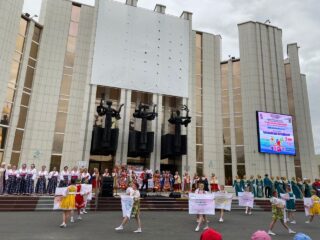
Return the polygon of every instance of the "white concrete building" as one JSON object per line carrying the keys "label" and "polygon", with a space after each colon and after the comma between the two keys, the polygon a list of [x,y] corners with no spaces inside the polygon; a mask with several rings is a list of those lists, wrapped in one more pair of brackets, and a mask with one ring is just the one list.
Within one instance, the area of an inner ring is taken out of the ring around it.
{"label": "white concrete building", "polygon": [[[192,13],[185,12],[179,17],[165,15],[165,5],[156,5],[154,12],[137,8],[137,1],[131,0],[125,4],[115,3],[108,0],[98,1],[94,7],[66,0],[43,0],[39,24],[21,14],[23,1],[1,1],[0,8],[7,9],[1,17],[0,26],[0,108],[1,112],[0,135],[0,161],[20,165],[24,163],[48,166],[46,168],[80,165],[111,169],[116,164],[143,166],[154,169],[187,171],[207,175],[216,173],[222,183],[230,184],[236,175],[265,174],[287,176],[306,176],[313,177],[318,174],[314,154],[305,76],[300,73],[297,45],[293,44],[288,45],[288,60],[283,60],[281,29],[269,25],[253,22],[239,23],[240,59],[234,58],[221,62],[221,36],[192,30]],[[264,154],[258,151],[256,111],[262,111],[293,115],[298,150],[296,156]],[[118,147],[115,156],[94,155],[90,153],[92,134],[97,106],[100,102],[102,94],[117,107],[124,104],[119,122],[112,124],[119,128]],[[154,132],[154,148],[149,157],[128,157],[129,131],[140,130],[141,121],[132,117],[139,103],[158,106],[158,117],[148,125],[148,131]],[[179,109],[183,104],[189,107],[192,120],[187,128],[182,127],[182,133],[188,136],[188,151],[186,155],[161,159],[161,136],[174,132],[174,127],[168,123],[172,110]],[[112,54],[106,55],[105,60],[96,61],[99,51],[104,52],[98,45],[98,36],[105,33],[120,36],[112,45],[102,47],[120,50],[112,63]],[[128,84],[135,75],[158,82],[155,88],[137,89],[133,87],[115,87],[115,81],[120,80],[117,84]],[[129,15],[120,26],[122,19],[114,19],[104,26],[98,23],[102,13],[112,7]],[[99,63],[114,66],[102,76],[101,85],[93,84],[96,68]],[[137,22],[147,20],[150,31],[143,31]],[[123,67],[125,76],[115,77],[116,70]],[[175,84],[174,75],[182,88],[172,92]],[[140,45],[133,45],[140,36],[144,36]],[[162,86],[171,88],[167,93],[159,90]],[[103,27],[117,30],[103,32]],[[152,23],[157,31],[152,32]],[[186,94],[179,94],[186,88]],[[129,59],[125,65],[121,63]]]}

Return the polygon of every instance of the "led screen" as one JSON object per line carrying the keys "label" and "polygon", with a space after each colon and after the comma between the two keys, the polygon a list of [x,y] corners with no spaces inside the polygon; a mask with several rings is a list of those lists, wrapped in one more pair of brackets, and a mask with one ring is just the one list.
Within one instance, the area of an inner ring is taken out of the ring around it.
{"label": "led screen", "polygon": [[258,111],[257,114],[258,132],[259,152],[263,153],[276,154],[295,155],[296,153],[294,141],[294,137],[292,120],[292,116],[279,114],[275,113],[261,112]]}

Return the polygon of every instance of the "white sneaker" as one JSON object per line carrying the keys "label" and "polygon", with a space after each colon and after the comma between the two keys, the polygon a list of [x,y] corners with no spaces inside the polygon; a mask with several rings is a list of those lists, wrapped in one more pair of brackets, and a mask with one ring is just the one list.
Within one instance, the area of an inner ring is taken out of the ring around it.
{"label": "white sneaker", "polygon": [[294,220],[289,223],[293,224],[296,224],[296,221]]}
{"label": "white sneaker", "polygon": [[123,230],[123,226],[121,225],[118,227],[114,229],[117,231]]}
{"label": "white sneaker", "polygon": [[141,228],[138,228],[138,229],[133,232],[135,233],[141,233],[142,232]]}
{"label": "white sneaker", "polygon": [[224,222],[224,221],[221,217],[219,220],[220,223]]}
{"label": "white sneaker", "polygon": [[268,232],[269,235],[275,236],[276,234],[270,230]]}
{"label": "white sneaker", "polygon": [[80,215],[83,215],[85,213],[82,211],[80,211]]}
{"label": "white sneaker", "polygon": [[82,217],[79,215],[77,219],[80,220],[82,220]]}
{"label": "white sneaker", "polygon": [[252,212],[247,213],[250,215],[252,215]]}
{"label": "white sneaker", "polygon": [[247,215],[248,213],[246,210],[245,214]]}
{"label": "white sneaker", "polygon": [[199,232],[200,228],[198,225],[195,230],[195,232]]}
{"label": "white sneaker", "polygon": [[85,214],[89,213],[85,210],[83,210],[83,213]]}
{"label": "white sneaker", "polygon": [[205,230],[209,228],[209,226],[208,225],[204,227],[203,230]]}
{"label": "white sneaker", "polygon": [[64,223],[63,222],[60,226],[60,228],[66,228],[66,224]]}
{"label": "white sneaker", "polygon": [[74,223],[74,218],[72,216],[70,222],[73,223]]}
{"label": "white sneaker", "polygon": [[295,234],[296,232],[290,229],[289,230],[289,234]]}
{"label": "white sneaker", "polygon": [[304,222],[308,224],[311,222],[308,220],[306,221]]}

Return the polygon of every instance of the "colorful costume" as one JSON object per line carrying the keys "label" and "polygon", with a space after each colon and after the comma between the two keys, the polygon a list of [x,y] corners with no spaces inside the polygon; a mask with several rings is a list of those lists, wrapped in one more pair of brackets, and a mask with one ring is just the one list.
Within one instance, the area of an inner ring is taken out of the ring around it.
{"label": "colorful costume", "polygon": [[78,210],[83,208],[85,207],[85,203],[83,195],[84,195],[84,192],[83,192],[81,184],[79,184],[76,186],[77,190],[75,198],[75,205]]}
{"label": "colorful costume", "polygon": [[29,169],[27,172],[26,185],[26,193],[30,195],[34,193],[34,182],[37,176],[37,171],[34,167],[33,169]]}
{"label": "colorful costume", "polygon": [[27,173],[27,169],[20,169],[19,173],[17,175],[17,188],[16,193],[19,194],[26,194],[26,183]]}
{"label": "colorful costume", "polygon": [[215,192],[219,191],[218,181],[216,177],[212,177],[210,181],[210,184],[211,192]]}
{"label": "colorful costume", "polygon": [[237,180],[234,180],[233,186],[235,189],[236,195],[237,197],[239,192],[243,192],[243,189],[244,187],[240,179],[235,179]]}
{"label": "colorful costume", "polygon": [[278,194],[278,196],[279,198],[281,193],[285,193],[284,189],[284,185],[282,180],[275,180],[275,188]]}
{"label": "colorful costume", "polygon": [[170,179],[170,174],[166,173],[168,174],[165,174],[164,185],[163,189],[165,190],[163,191],[170,191],[171,190]]}
{"label": "colorful costume", "polygon": [[6,177],[6,188],[5,192],[8,194],[12,194],[16,193],[17,177],[18,172],[15,170],[9,169],[11,170],[7,170]]}
{"label": "colorful costume", "polygon": [[296,199],[294,194],[291,192],[287,194],[289,195],[289,197],[286,201],[286,209],[289,211],[296,211],[295,200]]}
{"label": "colorful costume", "polygon": [[256,180],[253,178],[249,178],[251,179],[247,180],[247,186],[249,187],[249,191],[253,193],[251,194],[255,195],[253,196],[256,197]]}
{"label": "colorful costume", "polygon": [[46,189],[46,179],[48,175],[47,171],[39,171],[38,175],[38,179],[36,185],[35,192],[38,194],[45,194],[47,192]]}
{"label": "colorful costume", "polygon": [[303,198],[302,193],[300,189],[295,181],[291,181],[291,186],[294,196],[295,194],[296,199],[301,199]]}
{"label": "colorful costume", "polygon": [[184,192],[190,192],[190,184],[191,180],[189,175],[185,175],[184,178]]}
{"label": "colorful costume", "polygon": [[153,176],[154,185],[154,189],[157,193],[158,192],[161,190],[160,180],[160,176],[161,177],[159,173],[155,173]]}
{"label": "colorful costume", "polygon": [[68,186],[71,179],[71,175],[70,172],[66,171],[62,171],[60,174],[59,181],[60,181],[59,183],[59,187],[66,187]]}
{"label": "colorful costume", "polygon": [[72,210],[76,209],[75,204],[75,195],[77,191],[77,187],[74,185],[70,185],[67,189],[67,191],[66,196],[62,198],[62,200],[60,204],[60,208],[63,210]]}
{"label": "colorful costume", "polygon": [[181,191],[181,177],[179,175],[175,175],[174,178],[174,182],[173,187],[174,185],[174,191],[179,192],[177,191]]}
{"label": "colorful costume", "polygon": [[119,184],[121,189],[125,190],[127,187],[127,174],[124,170],[123,172],[122,170]]}
{"label": "colorful costume", "polygon": [[256,179],[256,183],[257,195],[258,198],[263,198],[264,196],[263,189],[264,185],[263,187],[263,180],[261,178],[257,178],[259,179]]}
{"label": "colorful costume", "polygon": [[284,220],[284,205],[283,205],[281,200],[277,198],[273,197],[270,200],[270,201],[272,205],[272,219],[275,220]]}
{"label": "colorful costume", "polygon": [[55,171],[53,171],[49,173],[49,177],[47,178],[49,178],[47,190],[48,194],[54,194],[58,183],[59,172]]}
{"label": "colorful costume", "polygon": [[4,168],[0,168],[0,195],[2,195],[5,191],[5,175],[6,169]]}
{"label": "colorful costume", "polygon": [[311,216],[318,215],[320,215],[320,198],[318,196],[314,195],[310,198],[312,199],[312,203],[313,203],[309,210]]}
{"label": "colorful costume", "polygon": [[311,188],[309,184],[306,182],[304,184],[304,197],[309,198],[312,196],[311,192]]}

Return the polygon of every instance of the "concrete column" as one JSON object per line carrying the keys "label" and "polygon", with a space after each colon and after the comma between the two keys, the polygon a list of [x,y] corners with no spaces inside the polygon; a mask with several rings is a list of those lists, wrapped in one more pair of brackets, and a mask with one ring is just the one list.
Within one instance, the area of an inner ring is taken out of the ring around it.
{"label": "concrete column", "polygon": [[164,114],[160,110],[162,107],[162,95],[160,94],[153,94],[153,98],[152,100],[153,104],[157,104],[157,107],[158,117],[155,118],[155,120],[151,121],[151,129],[154,133],[154,149],[150,156],[150,164],[149,168],[154,170],[160,170],[161,150],[161,124],[162,114]]}
{"label": "concrete column", "polygon": [[127,164],[128,140],[129,142],[129,125],[131,109],[131,90],[121,89],[120,101],[121,105],[123,103],[124,105],[123,110],[121,116],[121,118],[118,123],[119,129],[118,149],[117,150],[116,157],[115,155],[116,164]]}

